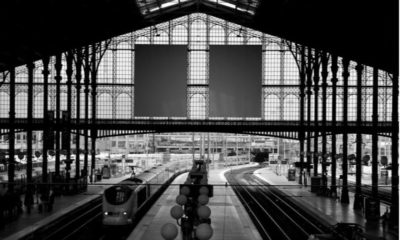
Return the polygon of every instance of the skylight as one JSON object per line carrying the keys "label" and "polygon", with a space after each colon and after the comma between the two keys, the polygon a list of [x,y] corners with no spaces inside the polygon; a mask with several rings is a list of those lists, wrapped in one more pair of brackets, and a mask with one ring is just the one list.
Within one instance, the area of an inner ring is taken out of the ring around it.
{"label": "skylight", "polygon": [[161,11],[168,8],[176,6],[180,6],[180,4],[191,1],[194,1],[192,0],[136,0],[142,14],[145,15],[159,11]]}
{"label": "skylight", "polygon": [[259,0],[204,0],[202,1],[214,3],[220,6],[226,7],[232,9],[233,9],[246,13],[253,15],[255,14],[255,10],[258,6],[259,4]]}
{"label": "skylight", "polygon": [[246,13],[251,15],[255,15],[255,10],[259,4],[259,0],[136,0],[137,4],[139,7],[142,14],[146,16],[147,15],[162,11],[174,7],[182,7],[183,4],[188,3],[203,3],[210,6],[214,5],[216,8],[221,7]]}

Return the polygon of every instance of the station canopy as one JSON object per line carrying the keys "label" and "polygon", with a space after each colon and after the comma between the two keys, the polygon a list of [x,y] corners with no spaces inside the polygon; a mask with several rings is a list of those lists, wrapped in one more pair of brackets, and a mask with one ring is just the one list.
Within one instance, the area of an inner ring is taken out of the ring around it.
{"label": "station canopy", "polygon": [[398,73],[398,1],[394,0],[322,0],[159,0],[7,0],[2,0],[0,4],[0,20],[2,24],[0,42],[0,71],[64,51],[107,39],[175,18],[196,12],[204,13],[300,44],[341,56],[357,62],[393,73]]}

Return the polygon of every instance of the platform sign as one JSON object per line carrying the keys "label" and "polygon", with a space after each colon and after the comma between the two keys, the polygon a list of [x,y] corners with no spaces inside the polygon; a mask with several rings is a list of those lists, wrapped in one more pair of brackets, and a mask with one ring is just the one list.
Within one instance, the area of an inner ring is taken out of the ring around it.
{"label": "platform sign", "polygon": [[289,169],[288,172],[288,181],[293,181],[297,180],[295,178],[296,174],[296,170],[294,169]]}

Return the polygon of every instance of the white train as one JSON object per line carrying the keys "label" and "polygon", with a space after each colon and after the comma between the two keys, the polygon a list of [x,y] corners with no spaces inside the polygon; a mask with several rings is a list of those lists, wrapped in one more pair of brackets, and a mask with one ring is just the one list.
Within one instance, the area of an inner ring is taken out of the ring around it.
{"label": "white train", "polygon": [[137,214],[141,209],[149,198],[168,180],[171,175],[169,171],[164,168],[157,168],[155,167],[150,170],[144,172],[136,176],[125,180],[120,183],[105,190],[103,196],[103,226],[128,226],[132,224]]}

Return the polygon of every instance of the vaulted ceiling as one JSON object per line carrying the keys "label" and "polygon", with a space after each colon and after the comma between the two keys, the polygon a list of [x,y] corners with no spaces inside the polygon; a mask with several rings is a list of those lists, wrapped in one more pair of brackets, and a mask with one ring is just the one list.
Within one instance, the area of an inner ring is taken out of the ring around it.
{"label": "vaulted ceiling", "polygon": [[393,73],[398,73],[398,1],[393,0],[230,0],[1,0],[0,5],[0,71],[32,61],[37,60],[46,55],[50,55],[70,49],[106,39],[180,16],[195,12],[202,12],[246,26],[290,41],[326,51],[371,66]]}

